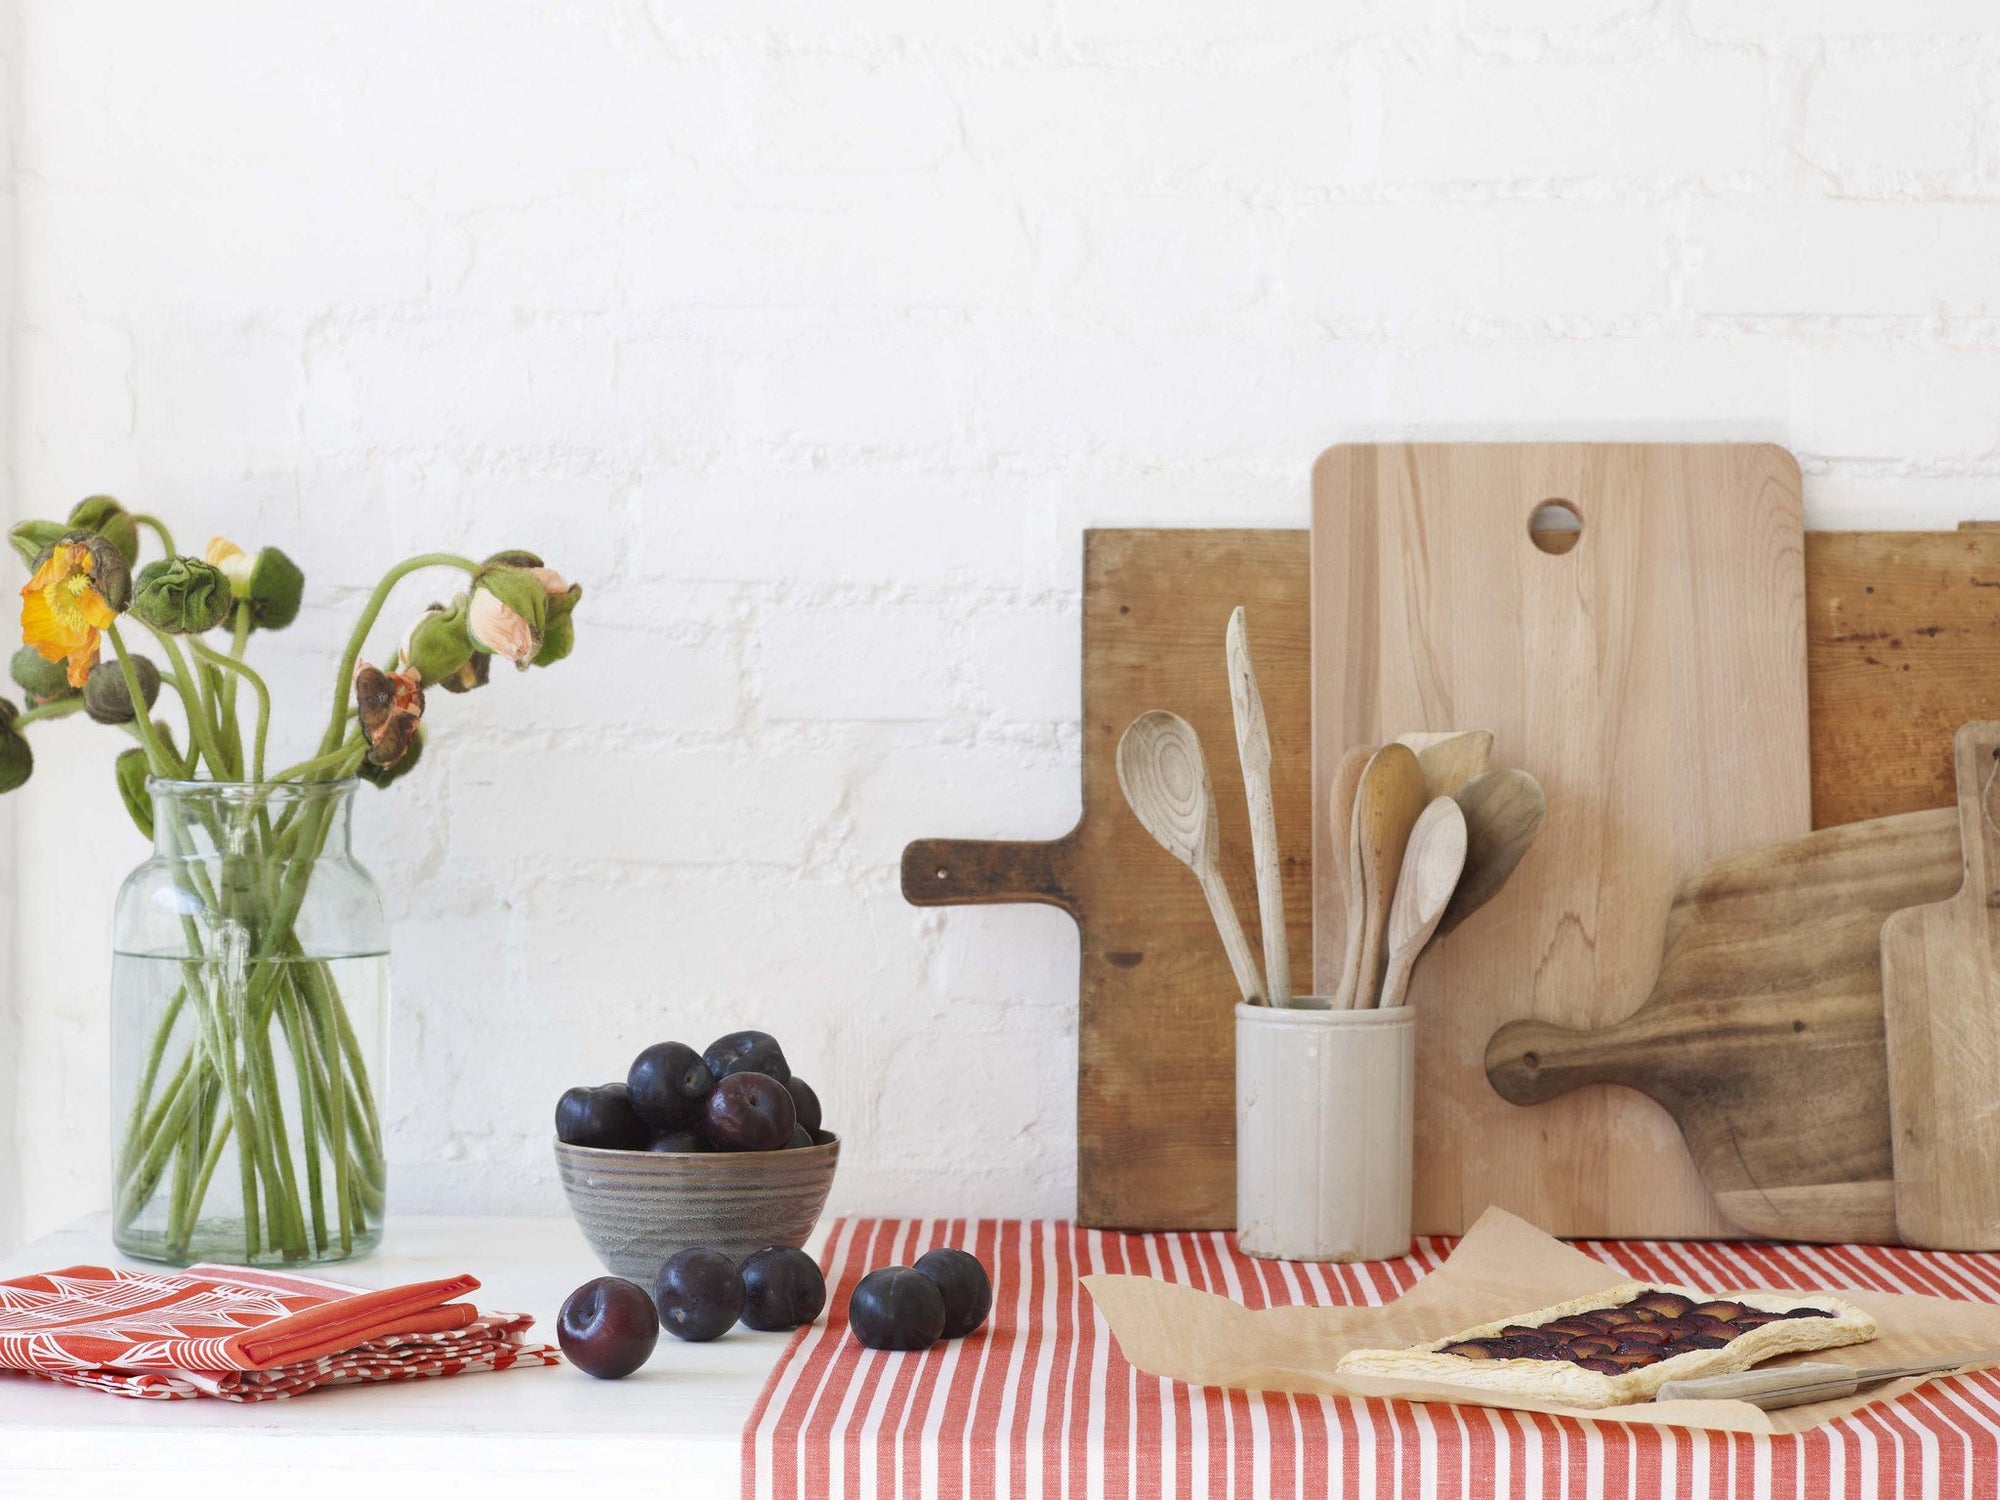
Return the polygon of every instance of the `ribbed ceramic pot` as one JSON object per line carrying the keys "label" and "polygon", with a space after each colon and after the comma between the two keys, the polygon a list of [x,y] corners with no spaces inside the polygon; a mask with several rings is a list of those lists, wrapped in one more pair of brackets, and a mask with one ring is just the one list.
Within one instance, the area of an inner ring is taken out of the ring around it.
{"label": "ribbed ceramic pot", "polygon": [[823,1212],[838,1161],[839,1138],[821,1131],[813,1146],[766,1152],[664,1153],[607,1150],[555,1142],[559,1174],[573,1214],[595,1254],[608,1271],[650,1287],[664,1261],[681,1250],[697,1246],[717,1249],[739,1261],[763,1247],[802,1247]]}

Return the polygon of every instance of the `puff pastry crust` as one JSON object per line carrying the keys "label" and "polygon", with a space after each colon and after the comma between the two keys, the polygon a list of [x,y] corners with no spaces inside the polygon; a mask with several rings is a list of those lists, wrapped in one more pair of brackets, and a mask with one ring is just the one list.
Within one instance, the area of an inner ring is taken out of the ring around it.
{"label": "puff pastry crust", "polygon": [[[1805,1297],[1772,1292],[1730,1292],[1719,1298],[1682,1286],[1634,1281],[1546,1308],[1470,1328],[1430,1343],[1400,1350],[1364,1349],[1349,1351],[1338,1363],[1337,1372],[1439,1383],[1582,1408],[1599,1408],[1649,1400],[1666,1382],[1746,1370],[1780,1355],[1861,1343],[1876,1336],[1877,1325],[1868,1313],[1832,1293]],[[1719,1299],[1780,1317],[1739,1333],[1721,1346],[1691,1348],[1616,1375],[1589,1369],[1566,1358],[1475,1358],[1444,1352],[1448,1346],[1497,1337],[1506,1329],[1537,1328],[1580,1314],[1618,1309],[1656,1292],[1674,1294],[1701,1305]],[[1784,1316],[1804,1309],[1821,1310],[1828,1316]]]}

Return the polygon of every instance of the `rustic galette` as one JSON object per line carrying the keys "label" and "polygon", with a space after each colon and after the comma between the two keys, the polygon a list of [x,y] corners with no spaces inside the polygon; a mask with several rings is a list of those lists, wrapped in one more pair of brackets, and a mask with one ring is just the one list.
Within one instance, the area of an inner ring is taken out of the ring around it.
{"label": "rustic galette", "polygon": [[1684,1289],[1631,1281],[1589,1296],[1403,1350],[1353,1349],[1338,1362],[1338,1372],[1429,1381],[1589,1409],[1647,1400],[1666,1382],[1745,1370],[1779,1355],[1864,1342],[1876,1336],[1876,1324],[1866,1312],[1836,1296],[1743,1292],[1716,1297]]}

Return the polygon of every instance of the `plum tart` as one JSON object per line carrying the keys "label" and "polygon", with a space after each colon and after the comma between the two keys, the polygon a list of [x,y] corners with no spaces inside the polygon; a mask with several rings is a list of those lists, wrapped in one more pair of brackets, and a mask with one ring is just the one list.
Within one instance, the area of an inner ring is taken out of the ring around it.
{"label": "plum tart", "polygon": [[1860,1343],[1876,1336],[1876,1324],[1865,1311],[1836,1296],[1747,1291],[1713,1296],[1686,1288],[1629,1281],[1589,1296],[1471,1329],[1405,1350],[1360,1349],[1345,1354],[1336,1368],[1343,1374],[1391,1377],[1478,1388],[1496,1394],[1592,1409],[1647,1400],[1666,1382],[1741,1371],[1783,1354]]}

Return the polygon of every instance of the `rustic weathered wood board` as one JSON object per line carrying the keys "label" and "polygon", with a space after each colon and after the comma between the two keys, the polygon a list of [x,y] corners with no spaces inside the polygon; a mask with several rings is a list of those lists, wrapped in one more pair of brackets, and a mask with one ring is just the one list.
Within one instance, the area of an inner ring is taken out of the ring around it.
{"label": "rustic weathered wood board", "polygon": [[1962,860],[1954,861],[1948,897],[1895,912],[1880,929],[1880,955],[1895,1182],[1895,1219],[1903,1241],[1930,1248],[1979,1251],[2000,1248],[2000,1113],[1994,1106],[2000,1079],[2000,831],[2000,722],[1966,723],[1955,736],[1954,763]]}
{"label": "rustic weathered wood board", "polygon": [[[1432,950],[1409,988],[1419,1018],[1415,1225],[1419,1232],[1458,1233],[1494,1204],[1561,1235],[1693,1236],[1728,1232],[1672,1119],[1651,1100],[1626,1090],[1586,1090],[1525,1111],[1497,1097],[1483,1071],[1486,1042],[1500,1024],[1523,1016],[1585,1029],[1620,1020],[1653,983],[1670,901],[1683,874],[1715,858],[1810,831],[1802,505],[1796,463],[1769,445],[1365,444],[1333,447],[1314,466],[1312,543],[1315,833],[1325,821],[1327,783],[1348,748],[1411,730],[1492,729],[1495,763],[1527,769],[1546,789],[1549,815],[1538,841],[1494,902]],[[1315,986],[1324,987],[1340,926],[1324,897],[1334,889],[1326,838],[1315,838]],[[1581,537],[1560,556],[1535,546],[1529,519],[1552,499],[1581,516]]]}
{"label": "rustic weathered wood board", "polygon": [[1824,827],[1914,810],[1955,805],[1952,737],[1962,723],[2000,718],[2000,525],[1966,522],[1955,532],[1808,532],[1806,538],[1809,669],[1815,827]]}
{"label": "rustic weathered wood board", "polygon": [[[1247,839],[1229,729],[1222,642],[1229,607],[1247,601],[1272,744],[1296,984],[1308,983],[1308,874],[1307,531],[1096,531],[1085,537],[1083,822],[1054,842],[918,841],[904,856],[904,892],[919,905],[1039,901],[1069,909],[1082,925],[1079,1219],[1097,1227],[1227,1228],[1235,1216],[1229,972],[1194,879],[1149,841],[1121,805],[1113,763],[1117,734],[1144,707],[1169,707],[1192,717],[1209,745],[1220,810],[1239,863],[1231,884],[1247,918],[1252,893],[1241,863]],[[2000,527],[1937,533],[1806,533],[1814,824],[1952,803],[1951,735],[1959,723],[2000,713]],[[1181,614],[1146,604],[1139,615],[1153,655],[1138,649],[1124,588],[1143,600],[1177,595],[1191,580],[1210,604]],[[1165,993],[1189,1029],[1183,1036],[1148,1023],[1168,1015],[1150,997]],[[1844,1148],[1826,1157],[1855,1162],[1856,1180],[1880,1182],[1880,1171]],[[1861,635],[1918,643],[1893,662]],[[1714,1096],[1724,1129],[1739,1128],[1730,1113],[1742,1095]],[[1886,1160],[1889,1118],[1882,1104],[1875,1151]],[[1627,997],[1635,1006],[1654,978],[1648,972]],[[1185,997],[1215,992],[1219,1011]],[[1481,912],[1466,929],[1476,935],[1493,914]],[[1791,1053],[1805,1071],[1816,1066],[1810,1053]]]}
{"label": "rustic weathered wood board", "polygon": [[1115,775],[1116,746],[1127,724],[1146,708],[1167,708],[1190,720],[1202,739],[1222,825],[1227,884],[1248,929],[1257,927],[1247,814],[1232,717],[1224,637],[1232,609],[1244,605],[1272,744],[1273,797],[1284,857],[1284,888],[1295,985],[1304,990],[1310,952],[1309,736],[1307,723],[1306,554],[1303,532],[1243,530],[1087,531],[1084,548],[1082,817],[1074,830],[1053,842],[1001,843],[923,839],[905,849],[903,894],[918,905],[1038,900],[1073,914],[1080,929],[1078,1218],[1087,1225],[1138,1229],[1230,1227],[1234,1222],[1234,980],[1195,876],[1149,838],[1125,805]]}
{"label": "rustic weathered wood board", "polygon": [[1896,1240],[1880,957],[1883,920],[1900,908],[1940,898],[1958,887],[1960,863],[1956,816],[1940,809],[1847,825],[1725,859],[1690,875],[1674,896],[1657,983],[1634,1015],[1587,1033],[1532,1020],[1511,1021],[1492,1036],[1484,1062],[1495,1089],[1514,1104],[1535,1105],[1589,1084],[1619,1084],[1655,1099],[1676,1121],[1719,1208],[1738,1229],[1785,1239],[1877,1243]]}

